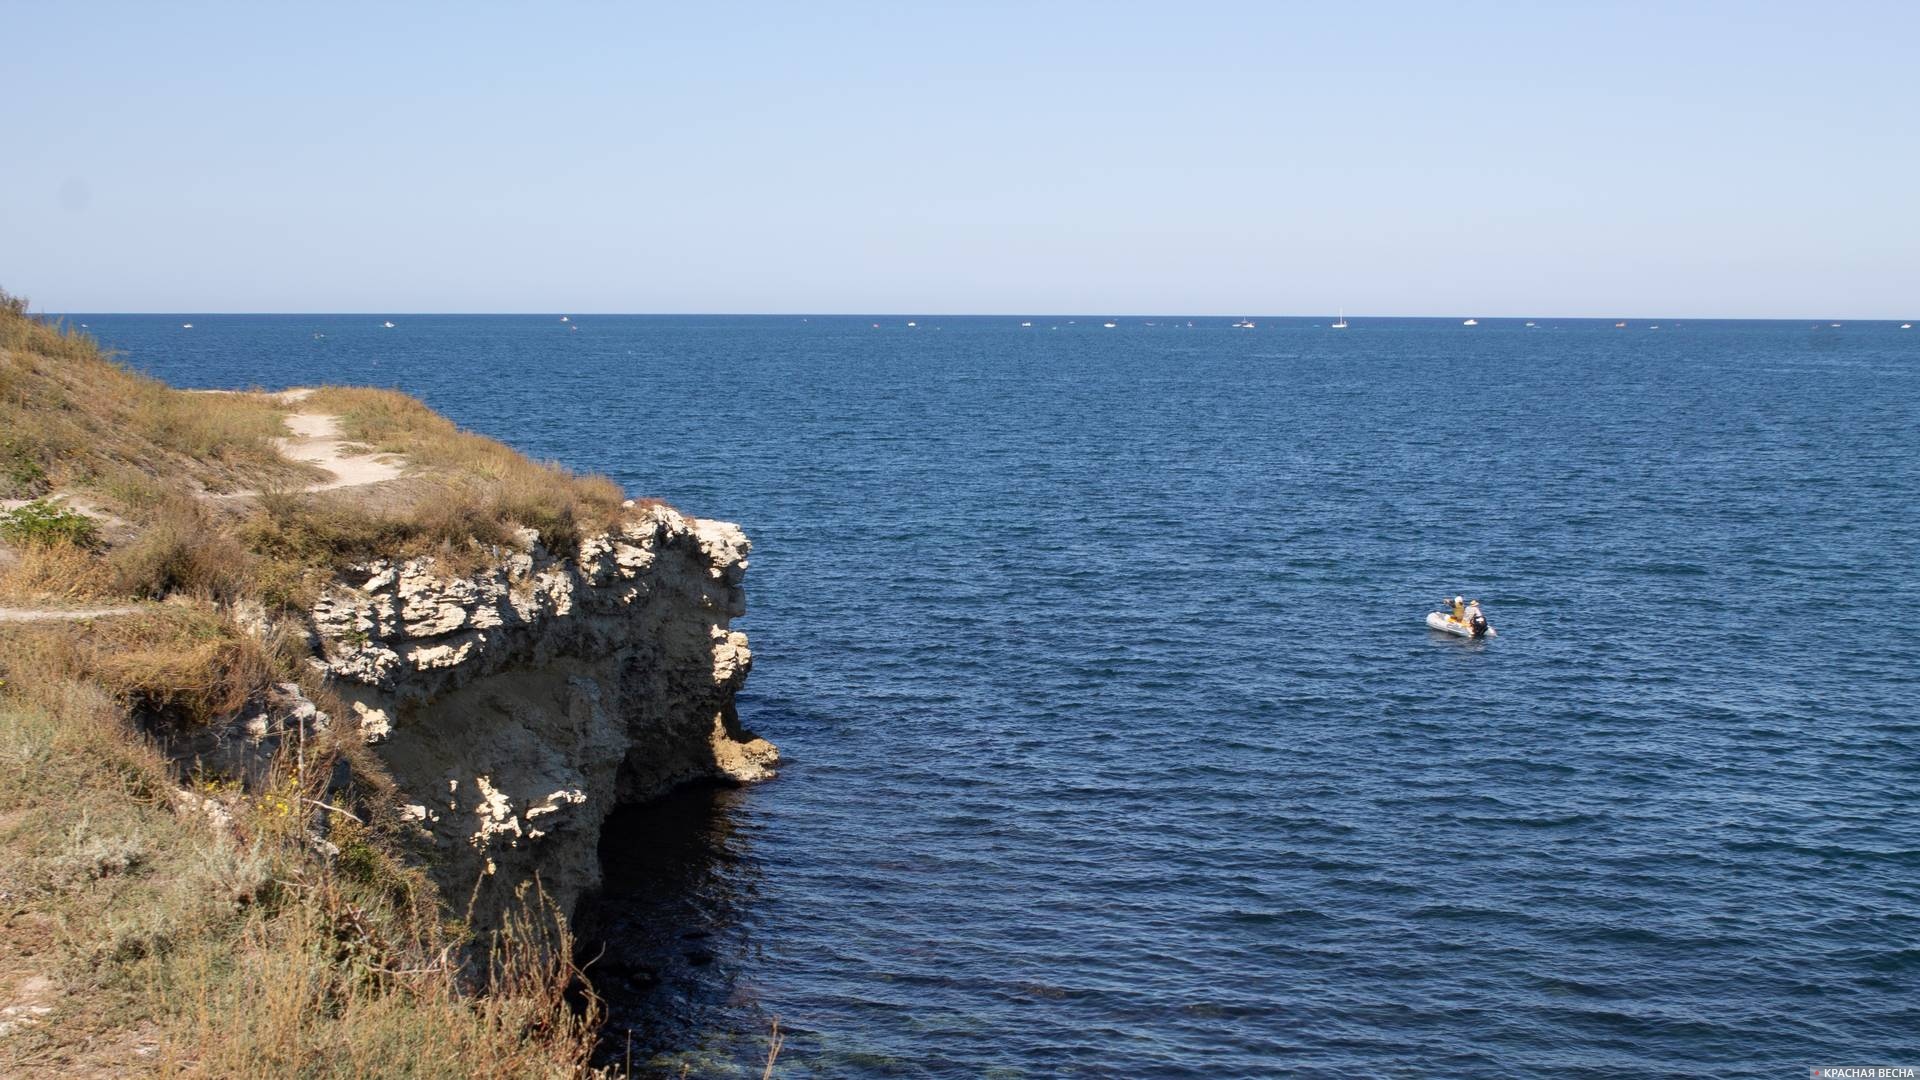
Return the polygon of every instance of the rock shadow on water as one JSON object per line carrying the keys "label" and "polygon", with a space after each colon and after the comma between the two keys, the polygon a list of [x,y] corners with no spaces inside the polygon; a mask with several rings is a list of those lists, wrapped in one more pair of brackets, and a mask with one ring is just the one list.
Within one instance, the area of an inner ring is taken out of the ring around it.
{"label": "rock shadow on water", "polygon": [[600,889],[582,900],[575,923],[586,973],[607,1009],[597,1060],[622,1071],[630,1060],[634,1076],[680,1076],[685,1065],[692,1075],[728,1075],[763,1054],[768,1021],[761,1017],[754,989],[741,983],[741,961],[750,946],[744,917],[756,899],[759,872],[737,818],[744,792],[737,787],[707,782],[683,787],[654,802],[617,809],[607,820],[599,847],[604,877]]}

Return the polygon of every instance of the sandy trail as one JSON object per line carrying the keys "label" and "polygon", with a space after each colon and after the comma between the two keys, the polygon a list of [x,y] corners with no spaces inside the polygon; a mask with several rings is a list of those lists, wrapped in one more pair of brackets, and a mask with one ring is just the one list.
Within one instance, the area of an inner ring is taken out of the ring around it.
{"label": "sandy trail", "polygon": [[[395,455],[349,454],[343,450],[347,443],[340,436],[338,416],[319,413],[291,413],[284,419],[293,436],[274,440],[278,448],[288,458],[313,464],[333,474],[333,479],[306,485],[301,491],[314,492],[382,483],[402,476],[404,461]],[[0,623],[59,621],[77,621],[133,614],[142,608],[124,605],[76,608],[0,607]],[[311,389],[295,389],[277,395],[282,402],[295,405],[313,393]],[[216,499],[256,497],[259,491],[236,491],[207,496]],[[0,510],[10,509],[29,500],[6,500]],[[97,508],[83,507],[98,516],[104,516]],[[201,391],[211,394],[229,391]]]}
{"label": "sandy trail", "polygon": [[401,477],[404,467],[390,455],[347,454],[342,450],[346,443],[340,436],[338,416],[317,413],[292,413],[285,418],[286,425],[294,432],[294,437],[275,440],[281,452],[291,459],[314,464],[334,474],[334,479],[308,485],[301,490],[311,492],[381,483]]}
{"label": "sandy trail", "polygon": [[[276,446],[287,458],[315,465],[332,474],[334,478],[303,486],[299,491],[316,492],[378,484],[399,478],[404,473],[404,460],[394,455],[368,454],[348,454],[344,448],[350,444],[340,436],[338,415],[313,412],[294,412],[286,415],[285,422],[294,435],[274,440]],[[314,391],[310,388],[295,388],[272,395],[281,403],[294,406],[307,399]],[[261,493],[256,490],[242,490],[207,496],[216,499],[256,497]],[[210,394],[230,391],[201,391]]]}
{"label": "sandy trail", "polygon": [[17,622],[65,621],[78,621],[138,613],[140,608],[133,606],[115,606],[71,609],[53,608],[22,608],[0,607],[0,623]]}
{"label": "sandy trail", "polygon": [[[276,447],[288,458],[316,465],[333,474],[333,479],[314,483],[298,489],[303,492],[316,492],[376,484],[399,478],[404,472],[404,462],[393,455],[345,453],[343,449],[348,443],[340,437],[339,416],[313,412],[291,412],[284,419],[294,436],[274,439]],[[311,388],[293,388],[270,395],[283,405],[296,405],[308,399],[315,391]],[[242,490],[207,496],[216,499],[255,497],[261,493],[255,490]],[[191,392],[211,394],[236,393],[230,390],[197,390]]]}

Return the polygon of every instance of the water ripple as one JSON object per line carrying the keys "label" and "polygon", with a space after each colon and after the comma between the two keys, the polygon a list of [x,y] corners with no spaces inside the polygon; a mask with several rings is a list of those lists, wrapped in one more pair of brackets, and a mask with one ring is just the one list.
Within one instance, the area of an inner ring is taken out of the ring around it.
{"label": "water ripple", "polygon": [[[770,1015],[791,1034],[784,1077],[1082,1077],[1787,1075],[1812,1063],[1920,1060],[1919,678],[1920,337],[1861,322],[1811,340],[1801,326],[1689,322],[1653,336],[1564,321],[1543,332],[1401,320],[1331,334],[1281,319],[1247,331],[1077,324],[1040,336],[1008,320],[943,319],[938,335],[857,320],[590,318],[561,335],[543,319],[408,317],[392,332],[345,317],[196,318],[192,336],[162,318],[86,317],[133,360],[190,385],[395,382],[469,425],[702,513],[741,520],[755,540],[750,587],[755,670],[740,713],[788,754],[783,777],[754,791],[693,791],[609,829],[608,954],[594,975],[661,1075],[753,1075]],[[1502,635],[1475,645],[1421,630],[1427,604],[1458,591],[1484,597]]]}

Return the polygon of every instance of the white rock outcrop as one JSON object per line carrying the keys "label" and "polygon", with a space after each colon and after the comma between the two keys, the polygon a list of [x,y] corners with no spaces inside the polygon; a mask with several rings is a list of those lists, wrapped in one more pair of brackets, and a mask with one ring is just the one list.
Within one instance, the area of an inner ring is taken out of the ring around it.
{"label": "white rock outcrop", "polygon": [[532,878],[566,909],[599,879],[598,847],[602,822],[617,805],[655,797],[677,784],[702,778],[749,782],[771,776],[777,750],[738,727],[733,701],[751,666],[747,639],[728,625],[746,610],[742,582],[751,545],[735,524],[689,519],[663,506],[632,507],[618,530],[585,538],[573,553],[548,553],[529,529],[495,564],[457,578],[440,574],[433,559],[381,560],[363,567],[365,578],[330,590],[310,613],[321,647],[315,664],[348,707],[404,792],[402,816],[434,850],[430,860],[456,905],[473,896],[482,922]]}

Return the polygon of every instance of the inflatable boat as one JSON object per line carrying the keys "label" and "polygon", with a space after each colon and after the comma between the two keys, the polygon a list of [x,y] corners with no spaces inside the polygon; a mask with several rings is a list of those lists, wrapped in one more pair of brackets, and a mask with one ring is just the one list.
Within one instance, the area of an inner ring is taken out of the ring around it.
{"label": "inflatable boat", "polygon": [[[1427,616],[1426,623],[1430,629],[1468,638],[1475,637],[1473,627],[1467,622],[1454,619],[1447,613],[1434,611]],[[1496,636],[1496,631],[1488,624],[1483,635],[1489,637]]]}

